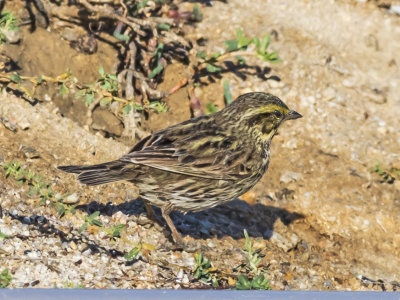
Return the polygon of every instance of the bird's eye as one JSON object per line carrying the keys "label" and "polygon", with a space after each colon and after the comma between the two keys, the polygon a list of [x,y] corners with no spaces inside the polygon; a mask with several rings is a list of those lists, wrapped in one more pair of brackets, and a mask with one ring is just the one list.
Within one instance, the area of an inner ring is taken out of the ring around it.
{"label": "bird's eye", "polygon": [[281,113],[280,111],[276,110],[275,109],[274,113],[277,118],[280,118],[282,114]]}

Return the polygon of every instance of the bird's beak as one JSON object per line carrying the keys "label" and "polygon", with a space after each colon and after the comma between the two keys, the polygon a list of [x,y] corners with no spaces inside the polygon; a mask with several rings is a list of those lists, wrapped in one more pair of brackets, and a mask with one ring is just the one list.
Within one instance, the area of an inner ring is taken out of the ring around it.
{"label": "bird's beak", "polygon": [[299,113],[293,110],[290,110],[288,114],[286,115],[285,120],[292,120],[297,119],[302,117],[303,116]]}

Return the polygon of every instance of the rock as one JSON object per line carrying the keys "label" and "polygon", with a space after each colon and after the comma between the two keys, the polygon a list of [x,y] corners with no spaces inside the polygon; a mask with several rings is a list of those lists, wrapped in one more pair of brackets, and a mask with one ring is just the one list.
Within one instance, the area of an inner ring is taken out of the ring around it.
{"label": "rock", "polygon": [[39,158],[40,156],[39,152],[35,149],[29,146],[25,145],[21,145],[20,148],[20,150],[26,158],[31,159]]}
{"label": "rock", "polygon": [[373,88],[375,89],[365,88],[364,94],[365,94],[368,100],[377,104],[383,104],[387,102],[387,98],[386,93],[387,95],[387,89],[381,89]]}
{"label": "rock", "polygon": [[30,126],[31,126],[29,122],[25,120],[22,120],[18,122],[19,129],[20,127],[22,130],[26,130],[30,128]]}
{"label": "rock", "polygon": [[79,199],[76,193],[74,193],[67,196],[67,197],[63,199],[63,203],[70,204],[74,204],[78,202],[79,200]]}
{"label": "rock", "polygon": [[390,11],[399,15],[400,15],[400,5],[391,5],[390,10]]}
{"label": "rock", "polygon": [[101,130],[106,132],[112,135],[121,136],[123,129],[123,125],[119,119],[116,116],[106,109],[99,108],[94,111],[93,116],[92,115],[93,121],[92,128],[97,130]]}
{"label": "rock", "polygon": [[302,175],[299,173],[291,171],[287,171],[280,177],[280,181],[287,184],[288,183],[295,181],[298,181],[302,179]]}
{"label": "rock", "polygon": [[65,40],[72,41],[77,40],[82,33],[81,31],[76,29],[77,28],[73,28],[65,27],[60,33],[60,34]]}
{"label": "rock", "polygon": [[276,232],[273,232],[272,237],[271,235],[270,241],[277,245],[278,247],[283,249],[286,252],[291,249],[297,244],[298,240],[298,239],[297,235],[293,234],[292,235],[290,239],[288,239],[285,237]]}
{"label": "rock", "polygon": [[6,117],[0,116],[0,120],[1,122],[4,126],[6,128],[11,131],[15,133],[18,129],[18,125],[15,123],[11,121]]}
{"label": "rock", "polygon": [[21,38],[20,35],[20,31],[12,30],[8,30],[10,31],[6,31],[4,34],[8,43],[13,44],[17,43],[19,42]]}
{"label": "rock", "polygon": [[334,88],[330,87],[326,88],[322,93],[322,94],[325,99],[326,100],[330,100],[335,98],[336,96],[336,90]]}
{"label": "rock", "polygon": [[346,78],[348,79],[344,79],[342,82],[342,85],[349,88],[353,87],[355,84],[355,79],[353,78],[349,79],[351,78]]}

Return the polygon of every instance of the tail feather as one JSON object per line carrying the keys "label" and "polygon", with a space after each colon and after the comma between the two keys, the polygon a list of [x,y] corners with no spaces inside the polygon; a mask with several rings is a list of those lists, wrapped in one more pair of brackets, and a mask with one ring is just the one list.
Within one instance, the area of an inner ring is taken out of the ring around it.
{"label": "tail feather", "polygon": [[[124,169],[127,164],[126,162],[118,161],[119,160],[95,165],[85,166],[80,165],[60,166],[57,168],[65,172],[79,174],[78,179],[81,183],[89,185],[98,185],[118,181],[126,180],[130,177],[128,172]],[[132,172],[132,169],[129,170]]]}

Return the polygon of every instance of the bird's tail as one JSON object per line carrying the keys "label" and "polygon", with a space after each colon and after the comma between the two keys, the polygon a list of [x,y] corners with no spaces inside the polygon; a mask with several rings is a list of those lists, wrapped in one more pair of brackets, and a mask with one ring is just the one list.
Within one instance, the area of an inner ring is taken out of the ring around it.
{"label": "bird's tail", "polygon": [[81,165],[59,166],[58,169],[70,173],[74,173],[79,174],[78,178],[80,182],[89,185],[98,185],[113,182],[125,180],[133,179],[136,172],[131,168],[127,167],[128,163],[117,160],[110,162],[94,165],[85,166]]}

